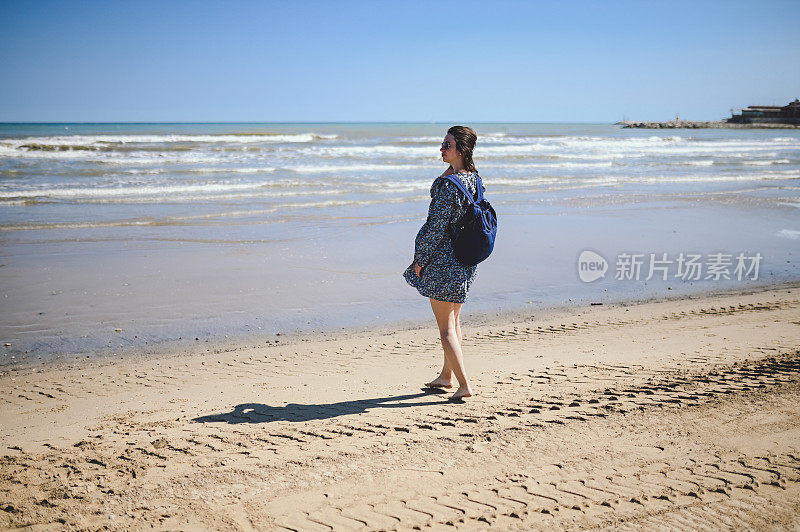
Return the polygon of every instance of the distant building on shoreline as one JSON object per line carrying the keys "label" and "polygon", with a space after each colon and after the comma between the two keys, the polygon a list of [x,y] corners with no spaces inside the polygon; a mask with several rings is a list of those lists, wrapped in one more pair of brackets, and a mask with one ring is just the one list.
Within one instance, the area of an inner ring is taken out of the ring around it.
{"label": "distant building on shoreline", "polygon": [[732,113],[732,117],[727,120],[728,123],[750,124],[761,123],[776,123],[800,125],[800,100],[796,99],[785,106],[750,106],[740,110],[741,114],[736,114]]}

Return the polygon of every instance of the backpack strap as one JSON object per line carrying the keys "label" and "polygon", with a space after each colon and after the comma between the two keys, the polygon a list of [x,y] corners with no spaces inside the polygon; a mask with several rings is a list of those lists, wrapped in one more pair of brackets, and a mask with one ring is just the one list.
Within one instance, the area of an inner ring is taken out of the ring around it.
{"label": "backpack strap", "polygon": [[482,180],[480,176],[476,171],[476,175],[477,203],[481,203],[484,199],[484,188],[482,184]]}
{"label": "backpack strap", "polygon": [[461,190],[471,203],[480,203],[483,199],[483,188],[480,176],[476,173],[476,186],[478,199],[476,200],[472,193],[469,191],[461,180],[453,174],[444,177],[458,187],[458,189]]}

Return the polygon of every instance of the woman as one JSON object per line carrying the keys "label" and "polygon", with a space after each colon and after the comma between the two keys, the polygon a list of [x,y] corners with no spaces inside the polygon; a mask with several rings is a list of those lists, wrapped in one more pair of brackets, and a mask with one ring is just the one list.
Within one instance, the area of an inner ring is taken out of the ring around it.
{"label": "woman", "polygon": [[461,344],[463,339],[460,324],[460,311],[476,273],[476,266],[468,266],[460,263],[455,257],[448,229],[465,214],[469,201],[445,176],[456,175],[473,195],[477,190],[477,173],[471,156],[478,136],[471,128],[463,126],[453,126],[448,131],[441,148],[442,160],[451,166],[434,181],[430,191],[432,199],[427,220],[418,233],[415,242],[414,261],[404,273],[405,280],[422,295],[428,297],[439,328],[441,341],[444,352],[444,365],[438,377],[425,386],[437,388],[451,388],[453,373],[460,386],[450,399],[456,400],[472,396],[473,392],[464,368]]}

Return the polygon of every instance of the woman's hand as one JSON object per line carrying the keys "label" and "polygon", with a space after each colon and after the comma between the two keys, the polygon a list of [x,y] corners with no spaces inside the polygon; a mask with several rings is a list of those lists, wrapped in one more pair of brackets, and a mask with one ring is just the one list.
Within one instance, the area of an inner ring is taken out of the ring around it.
{"label": "woman's hand", "polygon": [[422,268],[420,265],[415,262],[414,265],[415,272],[418,277],[421,278],[421,274]]}

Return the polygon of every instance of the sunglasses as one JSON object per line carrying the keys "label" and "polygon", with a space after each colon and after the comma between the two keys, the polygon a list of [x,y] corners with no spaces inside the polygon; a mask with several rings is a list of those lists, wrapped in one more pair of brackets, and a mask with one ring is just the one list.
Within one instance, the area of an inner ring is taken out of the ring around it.
{"label": "sunglasses", "polygon": [[443,141],[440,147],[446,151],[450,149],[451,148],[451,144],[450,141]]}

